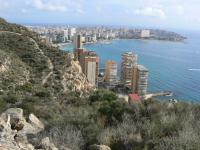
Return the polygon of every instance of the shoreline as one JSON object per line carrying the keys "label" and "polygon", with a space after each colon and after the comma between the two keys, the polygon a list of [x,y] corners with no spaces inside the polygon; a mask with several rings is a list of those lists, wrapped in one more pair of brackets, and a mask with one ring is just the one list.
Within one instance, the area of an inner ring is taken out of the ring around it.
{"label": "shoreline", "polygon": [[[85,45],[89,44],[87,45],[92,44],[90,45],[95,44],[103,44],[107,45],[108,44],[112,44],[113,41],[124,40],[131,40],[146,41],[152,41],[163,42],[178,43],[185,43],[186,41],[185,40],[189,38],[187,38],[184,40],[180,41],[170,40],[166,40],[152,39],[144,39],[140,38],[142,39],[137,38],[129,39],[125,38],[117,39],[119,38],[115,39],[102,41],[93,42],[83,43],[83,45]],[[63,46],[73,44],[73,42],[69,43],[60,43],[54,44],[60,47],[61,46]]]}

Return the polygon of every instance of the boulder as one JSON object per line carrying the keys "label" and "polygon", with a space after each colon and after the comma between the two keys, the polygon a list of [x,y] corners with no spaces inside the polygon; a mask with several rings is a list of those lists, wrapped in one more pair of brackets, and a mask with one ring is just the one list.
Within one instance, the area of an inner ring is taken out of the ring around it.
{"label": "boulder", "polygon": [[7,120],[7,116],[10,115],[10,119],[12,120],[13,118],[16,119],[23,120],[24,119],[23,114],[23,110],[19,108],[11,108],[7,109],[3,114],[2,112],[1,118],[4,118],[2,119]]}
{"label": "boulder", "polygon": [[105,145],[98,145],[94,144],[94,145],[89,146],[88,150],[111,150],[111,148]]}
{"label": "boulder", "polygon": [[58,148],[56,148],[54,144],[50,142],[50,141],[48,137],[47,137],[43,139],[42,140],[40,144],[40,146],[42,149],[49,150],[58,150]]}
{"label": "boulder", "polygon": [[29,117],[29,118],[28,122],[24,122],[23,125],[24,125],[22,130],[20,130],[17,134],[20,138],[22,135],[31,134],[36,134],[43,130],[44,130],[44,125],[34,114],[30,114]]}
{"label": "boulder", "polygon": [[[29,122],[26,122],[25,118],[23,116],[23,110],[19,108],[11,108],[4,112],[0,117],[0,150],[35,150],[30,138],[28,135],[33,135],[31,136],[36,137],[38,136],[34,136],[39,132],[44,129],[44,125],[43,124],[35,115],[31,114],[29,116]],[[58,150],[53,143],[50,142],[49,138],[44,138],[41,142],[41,146],[39,146],[43,148],[40,150]]]}
{"label": "boulder", "polygon": [[10,119],[8,116],[7,120],[8,119],[7,121],[3,120],[6,118],[2,119],[4,118],[0,118],[0,150],[19,150],[19,148],[17,144],[14,139],[15,136],[17,132],[16,130],[12,130],[11,127],[10,123],[9,125],[10,121]]}
{"label": "boulder", "polygon": [[33,126],[39,129],[40,130],[44,130],[44,125],[34,114],[30,114],[29,117],[29,121],[28,122]]}
{"label": "boulder", "polygon": [[19,108],[11,108],[7,110],[1,115],[1,119],[2,118],[6,121],[7,121],[9,116],[9,121],[12,129],[15,130],[17,130],[18,131],[23,129],[24,125],[25,121],[26,122],[24,117],[23,116],[23,110]]}

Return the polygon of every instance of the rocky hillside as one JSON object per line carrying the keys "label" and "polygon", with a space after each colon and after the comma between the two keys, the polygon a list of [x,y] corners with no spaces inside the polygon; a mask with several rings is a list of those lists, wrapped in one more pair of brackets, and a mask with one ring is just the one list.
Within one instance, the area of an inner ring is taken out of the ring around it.
{"label": "rocky hillside", "polygon": [[165,102],[157,101],[153,99],[139,103],[128,104],[124,99],[118,98],[116,94],[110,91],[104,90],[98,90],[91,92],[88,82],[85,76],[82,72],[78,62],[72,60],[69,54],[56,48],[49,46],[41,41],[37,34],[29,31],[25,28],[21,26],[7,23],[4,19],[0,19],[0,115],[0,150],[32,150],[36,149],[45,150],[118,150],[200,150],[200,105],[181,102],[176,103],[172,102]]}
{"label": "rocky hillside", "polygon": [[53,143],[50,143],[49,137],[44,137],[46,138],[41,139],[37,137],[37,134],[43,130],[44,130],[44,126],[42,122],[33,114],[30,114],[28,118],[28,123],[26,120],[23,115],[23,110],[18,108],[10,108],[0,115],[0,149],[3,150],[35,150],[35,146],[37,149],[46,150],[58,150]]}
{"label": "rocky hillside", "polygon": [[[74,92],[78,95],[86,94],[90,89],[88,82],[85,76],[82,72],[78,62],[73,61],[68,53],[60,50],[57,48],[52,47],[42,42],[36,33],[30,31],[26,28],[19,25],[9,23],[2,19],[0,19],[0,91],[5,95],[9,94],[13,94],[12,91],[19,96],[18,101],[23,99],[25,95],[30,94],[37,94],[38,92],[49,93],[54,99],[58,99],[61,101],[64,95],[70,92]],[[28,87],[36,87],[32,89],[28,89]],[[24,91],[24,89],[28,90],[30,91]],[[39,90],[42,88],[42,91]]]}

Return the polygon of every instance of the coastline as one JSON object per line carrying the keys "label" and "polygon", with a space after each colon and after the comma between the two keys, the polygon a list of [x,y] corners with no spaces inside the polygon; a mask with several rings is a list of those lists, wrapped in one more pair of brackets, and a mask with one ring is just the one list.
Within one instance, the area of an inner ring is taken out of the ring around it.
{"label": "coastline", "polygon": [[[188,39],[187,37],[186,39],[181,41],[169,40],[155,39],[145,39],[139,38],[141,39],[137,38],[131,38],[133,39],[124,38],[120,38],[122,39],[116,38],[118,39],[107,40],[109,41],[103,41],[91,42],[83,43],[83,45],[88,45],[99,44],[103,44],[107,45],[108,44],[112,44],[113,41],[124,40],[128,40],[132,41],[130,40],[146,41],[152,41],[163,42],[178,43],[183,43],[187,42],[184,40]],[[61,43],[53,44],[58,46],[60,47],[63,47],[64,46],[73,44],[73,42],[69,42],[71,43]]]}

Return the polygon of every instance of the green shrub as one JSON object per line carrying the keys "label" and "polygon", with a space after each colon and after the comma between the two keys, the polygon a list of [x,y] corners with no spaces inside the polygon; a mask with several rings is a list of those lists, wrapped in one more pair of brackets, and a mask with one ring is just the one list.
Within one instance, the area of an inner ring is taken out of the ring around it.
{"label": "green shrub", "polygon": [[28,115],[32,113],[34,113],[34,114],[38,115],[36,111],[35,112],[34,104],[32,103],[22,103],[22,106],[21,107],[24,111],[24,115]]}
{"label": "green shrub", "polygon": [[95,102],[99,102],[97,101],[101,102],[106,101],[111,102],[117,100],[118,97],[117,97],[115,93],[107,90],[99,90],[95,91],[89,98],[89,100],[91,103]]}
{"label": "green shrub", "polygon": [[3,96],[3,100],[7,102],[7,103],[14,104],[18,101],[18,97],[16,95],[12,94],[8,94],[8,95]]}
{"label": "green shrub", "polygon": [[50,95],[49,91],[41,91],[39,92],[38,92],[34,95],[42,98],[46,97],[49,97]]}
{"label": "green shrub", "polygon": [[1,97],[0,100],[0,113],[1,113],[6,110],[7,103],[5,101],[5,99],[4,101]]}
{"label": "green shrub", "polygon": [[110,103],[107,102],[103,103],[102,104],[98,111],[99,111],[101,115],[106,116],[106,118],[108,125],[112,125],[114,122],[118,121],[122,121],[122,117],[124,114],[124,113],[128,111],[127,103],[120,100],[116,101],[114,101]]}
{"label": "green shrub", "polygon": [[33,85],[32,84],[28,84],[28,83],[24,85],[20,85],[16,87],[16,91],[29,92],[31,92],[33,87]]}

